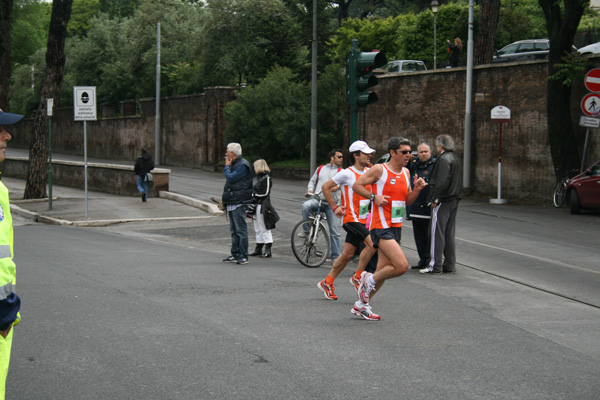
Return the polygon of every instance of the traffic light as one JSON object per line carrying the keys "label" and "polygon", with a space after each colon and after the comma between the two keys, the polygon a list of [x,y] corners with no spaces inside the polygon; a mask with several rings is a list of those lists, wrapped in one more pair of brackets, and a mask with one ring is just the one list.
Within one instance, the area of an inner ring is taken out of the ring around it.
{"label": "traffic light", "polygon": [[358,51],[358,41],[354,38],[351,42],[351,49],[346,61],[346,100],[350,105],[350,136],[351,142],[357,140],[358,128],[358,108],[363,107],[378,101],[378,97],[376,93],[367,90],[378,84],[378,79],[373,74],[373,70],[383,66],[387,63],[387,59],[384,53],[379,51],[365,52]]}
{"label": "traffic light", "polygon": [[347,102],[350,103],[351,110],[356,110],[360,107],[364,107],[377,101],[378,97],[376,93],[368,91],[368,89],[378,84],[378,79],[374,76],[372,71],[376,68],[383,66],[387,63],[387,59],[384,53],[378,51],[368,52],[360,52],[358,49],[357,39],[352,39],[352,47],[346,63],[346,78]]}
{"label": "traffic light", "polygon": [[371,72],[375,69],[384,66],[387,62],[385,54],[381,52],[359,52],[357,55],[356,65],[357,73],[357,80],[356,84],[357,90],[356,101],[358,107],[365,107],[369,104],[376,102],[379,99],[376,93],[366,90],[377,85],[378,81],[377,77]]}

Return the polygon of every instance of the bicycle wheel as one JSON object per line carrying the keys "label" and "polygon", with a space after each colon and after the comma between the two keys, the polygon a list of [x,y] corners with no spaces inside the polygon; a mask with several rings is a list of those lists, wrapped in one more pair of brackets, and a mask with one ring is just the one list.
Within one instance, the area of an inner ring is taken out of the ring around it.
{"label": "bicycle wheel", "polygon": [[[330,243],[329,235],[322,223],[319,223],[317,231],[315,233],[315,224],[313,220],[308,219],[299,222],[292,230],[291,241],[292,250],[294,255],[300,263],[307,267],[312,268],[318,267],[323,264],[329,255]],[[310,227],[309,231],[304,238],[298,235],[303,232],[302,225],[307,223]]]}
{"label": "bicycle wheel", "polygon": [[567,183],[564,179],[557,183],[557,184],[555,188],[553,199],[554,206],[558,208],[559,208],[565,203],[566,195],[566,187]]}

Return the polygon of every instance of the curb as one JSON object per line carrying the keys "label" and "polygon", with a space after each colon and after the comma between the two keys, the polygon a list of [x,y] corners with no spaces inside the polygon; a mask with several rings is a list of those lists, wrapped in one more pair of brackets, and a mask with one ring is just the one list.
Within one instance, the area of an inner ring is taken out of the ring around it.
{"label": "curb", "polygon": [[[53,225],[91,227],[100,227],[123,223],[134,222],[157,221],[197,220],[208,218],[211,216],[193,217],[176,217],[154,218],[132,218],[108,220],[70,221],[47,216],[27,210],[11,202],[10,207],[12,212],[21,216],[37,222]],[[224,212],[220,211],[215,204],[199,200],[186,196],[170,192],[160,191],[159,197],[191,206],[207,212],[213,216],[217,216],[224,215]]]}
{"label": "curb", "polygon": [[195,199],[190,197],[166,191],[159,191],[159,197],[179,202],[202,210],[208,212],[213,215],[218,216],[224,215],[224,212],[218,209],[218,208],[215,204],[200,200]]}

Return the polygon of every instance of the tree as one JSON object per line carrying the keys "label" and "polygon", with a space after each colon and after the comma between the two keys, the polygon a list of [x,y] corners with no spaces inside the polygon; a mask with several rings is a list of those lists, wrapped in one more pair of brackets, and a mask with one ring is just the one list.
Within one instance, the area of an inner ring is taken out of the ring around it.
{"label": "tree", "polygon": [[264,158],[271,162],[288,159],[301,159],[309,156],[310,108],[310,91],[308,85],[298,82],[297,78],[289,68],[275,67],[258,84],[249,86],[241,91],[236,100],[227,104],[225,111],[227,125],[224,135],[225,142],[239,142],[247,153],[257,158]]}
{"label": "tree", "polygon": [[209,14],[202,33],[204,44],[202,53],[203,67],[203,74],[211,85],[238,83],[239,84],[253,84],[265,77],[270,68],[277,65],[296,70],[302,64],[305,53],[298,38],[300,26],[282,0],[210,0],[207,7]]}
{"label": "tree", "polygon": [[36,53],[39,50],[45,48],[47,41],[48,31],[50,20],[51,4],[43,2],[39,0],[16,0],[13,9],[13,22],[11,31],[12,41],[12,59],[13,65],[18,64],[26,65],[30,63],[29,57]]}
{"label": "tree", "polygon": [[6,110],[10,109],[8,100],[9,98],[10,77],[11,69],[11,37],[10,33],[12,18],[12,12],[13,0],[7,0],[0,3],[0,108]]}
{"label": "tree", "polygon": [[69,36],[73,36],[76,35],[81,36],[85,35],[91,26],[91,18],[99,13],[100,6],[99,4],[99,0],[73,0],[73,3],[71,17],[69,21],[68,30]]}
{"label": "tree", "polygon": [[46,66],[40,102],[34,120],[34,127],[29,155],[28,175],[24,195],[24,199],[42,198],[46,196],[46,186],[48,178],[48,122],[46,114],[46,99],[55,98],[57,108],[59,102],[65,62],[64,46],[67,35],[67,27],[70,17],[73,0],[53,0],[46,56]]}
{"label": "tree", "polygon": [[[579,168],[581,159],[577,150],[577,146],[570,109],[571,91],[571,85],[565,85],[561,80],[549,79],[547,85],[547,110],[548,132],[552,161],[556,167],[561,167],[567,170]],[[538,0],[544,13],[550,44],[550,49],[548,61],[549,77],[558,71],[556,64],[560,64],[563,56],[571,53],[574,37],[581,18],[585,9],[589,4],[589,0]]]}
{"label": "tree", "polygon": [[[270,164],[277,161],[306,160],[310,153],[310,82],[299,80],[296,74],[288,68],[276,66],[257,84],[241,90],[236,100],[227,104],[225,111],[227,126],[224,138],[227,142],[240,142],[246,153],[255,158],[265,158]],[[317,150],[319,159],[325,157],[332,147],[340,147],[343,142],[345,101],[345,75],[340,65],[331,65],[320,75],[318,83],[319,98],[323,100],[319,104],[318,130],[319,134]]]}
{"label": "tree", "polygon": [[474,64],[477,65],[489,64],[492,60],[495,48],[498,19],[501,4],[500,0],[483,0],[481,4],[481,14],[479,22],[479,27],[476,46]]}
{"label": "tree", "polygon": [[116,19],[131,17],[134,13],[137,8],[139,0],[100,0],[100,11],[108,14],[112,18],[118,18]]}

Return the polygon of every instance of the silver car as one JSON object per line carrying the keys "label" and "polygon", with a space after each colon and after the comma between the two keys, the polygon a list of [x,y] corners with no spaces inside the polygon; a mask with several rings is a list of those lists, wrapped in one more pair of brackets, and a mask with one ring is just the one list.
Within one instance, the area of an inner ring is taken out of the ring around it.
{"label": "silver car", "polygon": [[496,50],[492,59],[492,63],[520,61],[528,61],[546,59],[549,53],[550,44],[548,39],[535,39],[531,40],[523,40],[515,42],[504,47],[500,50]]}
{"label": "silver car", "polygon": [[384,71],[376,71],[378,72],[391,73],[414,72],[419,71],[423,71],[427,70],[426,66],[424,62],[419,60],[395,60],[388,63],[380,69]]}

